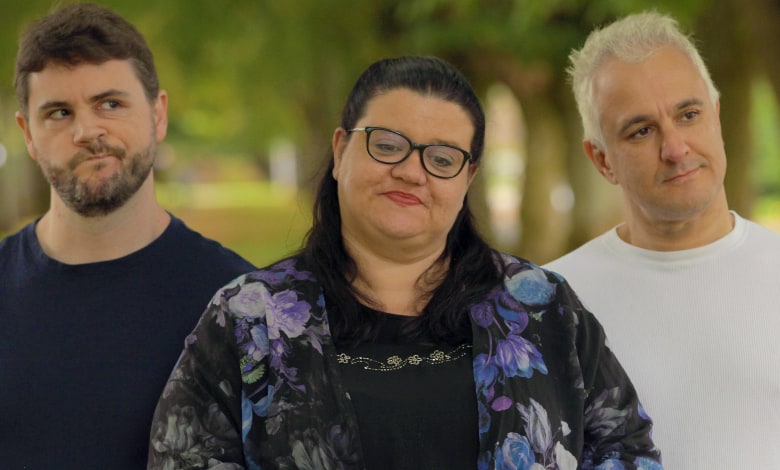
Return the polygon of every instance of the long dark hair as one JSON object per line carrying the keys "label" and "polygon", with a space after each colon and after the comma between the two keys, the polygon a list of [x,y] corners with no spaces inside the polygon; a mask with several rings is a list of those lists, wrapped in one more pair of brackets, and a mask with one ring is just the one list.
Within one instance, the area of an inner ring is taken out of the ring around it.
{"label": "long dark hair", "polygon": [[[471,337],[467,307],[499,283],[502,275],[495,253],[482,238],[476,228],[466,199],[447,237],[446,246],[439,262],[449,261],[449,268],[443,280],[433,292],[421,316],[412,318],[407,325],[409,336],[429,338],[436,342],[455,343]],[[376,326],[369,317],[361,313],[360,294],[350,285],[357,273],[356,265],[344,248],[341,230],[341,221],[336,181],[332,176],[334,157],[331,148],[326,159],[327,166],[321,177],[313,208],[313,224],[307,236],[302,253],[309,268],[313,270],[323,284],[334,337],[337,342],[357,344],[371,339],[376,332]],[[471,118],[474,129],[474,135],[470,146],[471,164],[479,164],[484,148],[485,120],[484,112],[474,91],[466,79],[456,68],[439,58],[408,56],[381,60],[368,67],[353,86],[342,113],[341,128],[351,129],[362,116],[369,101],[379,93],[397,89],[408,89],[423,95],[436,97],[460,105]]]}

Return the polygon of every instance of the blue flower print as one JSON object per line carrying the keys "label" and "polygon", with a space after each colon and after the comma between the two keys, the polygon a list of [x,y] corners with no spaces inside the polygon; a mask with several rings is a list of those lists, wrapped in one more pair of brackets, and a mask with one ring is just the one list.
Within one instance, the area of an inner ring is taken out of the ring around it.
{"label": "blue flower print", "polygon": [[[305,269],[307,261],[299,256],[237,279],[217,294],[196,328],[161,397],[150,436],[150,468],[208,467],[215,462],[240,463],[248,470],[279,468],[355,470],[365,468],[354,410],[349,405],[349,388],[335,371],[339,347],[330,330],[329,311],[322,285]],[[605,346],[597,321],[584,309],[568,286],[556,282],[554,275],[526,262],[506,256],[502,283],[468,305],[471,322],[472,363],[479,450],[471,464],[481,470],[661,470],[657,452],[649,438],[650,427],[624,373]],[[594,368],[583,370],[582,363],[590,363]]]}
{"label": "blue flower print", "polygon": [[556,285],[548,281],[545,272],[538,267],[532,266],[531,268],[519,272],[511,276],[507,281],[507,286],[509,291],[514,298],[526,305],[531,306],[541,306],[549,304],[552,300],[555,294]]}
{"label": "blue flower print", "polygon": [[664,470],[661,464],[651,459],[644,457],[638,457],[634,463],[636,466],[637,470]]}
{"label": "blue flower print", "polygon": [[534,454],[526,437],[514,432],[509,432],[497,452],[495,470],[530,470],[543,469],[542,465],[537,465]]}
{"label": "blue flower print", "polygon": [[534,345],[521,336],[515,335],[510,335],[505,339],[499,341],[496,350],[496,362],[502,369],[507,377],[517,377],[530,378],[533,374],[533,368],[544,374],[548,372],[540,352]]}
{"label": "blue flower print", "polygon": [[491,418],[487,408],[484,402],[480,400],[477,403],[478,406],[479,432],[480,435],[485,433],[489,430],[491,422]]}
{"label": "blue flower print", "polygon": [[616,459],[608,459],[596,467],[595,470],[626,470],[624,465],[620,461]]}
{"label": "blue flower print", "polygon": [[483,353],[476,356],[473,361],[473,368],[476,387],[480,394],[489,398],[492,396],[492,392],[489,392],[497,377],[499,372],[497,368],[487,355]]}
{"label": "blue flower print", "polygon": [[500,316],[505,319],[513,332],[521,333],[528,325],[529,317],[528,312],[525,311],[523,306],[512,297],[507,295],[505,295],[500,297],[496,304],[496,309]]}
{"label": "blue flower print", "polygon": [[272,386],[268,386],[267,391],[267,395],[264,396],[256,402],[249,398],[242,392],[241,401],[242,423],[242,442],[245,442],[247,436],[251,430],[254,421],[254,417],[257,416],[264,418],[268,416],[270,406],[274,398],[274,394],[275,388]]}

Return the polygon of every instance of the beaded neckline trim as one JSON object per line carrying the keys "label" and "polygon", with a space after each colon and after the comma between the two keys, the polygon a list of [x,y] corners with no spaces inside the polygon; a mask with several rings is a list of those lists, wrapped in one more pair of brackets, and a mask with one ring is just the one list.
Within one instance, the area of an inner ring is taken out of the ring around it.
{"label": "beaded neckline trim", "polygon": [[359,356],[351,356],[345,353],[339,353],[336,357],[339,364],[354,365],[362,365],[365,370],[377,371],[384,372],[395,371],[407,366],[432,365],[436,365],[454,361],[461,358],[467,354],[471,348],[471,344],[463,344],[446,353],[438,349],[425,356],[414,354],[405,358],[395,355],[388,357],[385,361],[381,361],[371,358]]}

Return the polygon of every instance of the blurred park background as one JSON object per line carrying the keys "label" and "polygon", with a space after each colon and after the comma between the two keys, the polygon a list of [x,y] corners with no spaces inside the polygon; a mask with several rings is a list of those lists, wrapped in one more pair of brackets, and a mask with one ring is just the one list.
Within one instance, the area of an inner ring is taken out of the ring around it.
{"label": "blurred park background", "polygon": [[[780,88],[780,58],[772,45],[780,43],[780,5],[774,0],[669,0],[652,2],[635,0],[271,0],[99,0],[132,21],[145,36],[154,53],[162,87],[169,92],[169,133],[157,161],[158,196],[164,206],[192,227],[230,247],[260,266],[298,249],[309,225],[311,192],[347,94],[361,70],[378,58],[408,54],[438,55],[462,69],[482,97],[488,114],[488,139],[484,163],[470,197],[484,233],[498,248],[543,264],[613,226],[621,218],[620,193],[599,177],[581,150],[581,128],[565,73],[570,49],[581,46],[589,30],[625,14],[651,8],[676,16],[685,29],[693,32],[721,94],[721,119],[729,162],[727,190],[732,209],[780,232],[780,153],[778,99]],[[0,237],[41,215],[48,205],[48,187],[26,152],[14,119],[13,67],[18,35],[24,24],[48,12],[53,0],[0,0]]]}

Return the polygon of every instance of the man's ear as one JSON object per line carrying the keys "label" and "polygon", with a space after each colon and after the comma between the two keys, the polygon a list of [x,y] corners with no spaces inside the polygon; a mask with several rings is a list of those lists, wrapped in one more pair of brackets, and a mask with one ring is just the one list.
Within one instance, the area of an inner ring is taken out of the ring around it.
{"label": "man's ear", "polygon": [[610,162],[605,152],[601,147],[601,145],[587,139],[583,141],[583,148],[585,153],[591,161],[600,174],[609,182],[616,185],[619,183],[614,173]]}
{"label": "man's ear", "polygon": [[168,109],[168,96],[166,90],[160,90],[153,104],[153,114],[155,130],[155,136],[158,143],[162,141],[166,137],[168,124],[168,117],[167,113]]}
{"label": "man's ear", "polygon": [[15,116],[16,122],[22,132],[24,136],[25,142],[29,156],[35,160],[37,159],[37,153],[33,145],[32,140],[31,132],[28,120],[24,116],[20,111],[16,111]]}

